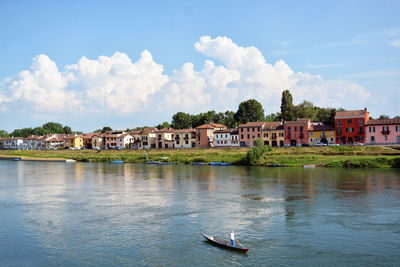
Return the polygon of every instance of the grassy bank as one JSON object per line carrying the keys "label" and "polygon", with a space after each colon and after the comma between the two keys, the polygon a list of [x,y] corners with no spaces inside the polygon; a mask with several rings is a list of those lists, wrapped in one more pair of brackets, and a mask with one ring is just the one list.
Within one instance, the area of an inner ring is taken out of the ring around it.
{"label": "grassy bank", "polygon": [[[143,163],[147,161],[164,161],[173,162],[177,164],[190,164],[193,162],[208,162],[217,161],[228,162],[237,165],[247,165],[246,160],[246,154],[248,149],[242,148],[237,149],[186,149],[164,150],[152,150],[148,151],[138,150],[105,150],[101,151],[85,150],[66,150],[44,151],[10,151],[4,150],[0,151],[0,156],[18,156],[26,158],[53,158],[74,159],[78,161],[99,162],[104,162],[116,160],[121,160],[132,163]],[[393,149],[379,146],[373,147],[352,147],[341,146],[337,147],[304,147],[282,148],[275,148],[270,152],[264,155],[255,165],[264,166],[275,164],[283,164],[287,166],[300,167],[304,164],[318,164],[322,163],[328,167],[372,168],[379,168],[400,167],[400,151]]]}

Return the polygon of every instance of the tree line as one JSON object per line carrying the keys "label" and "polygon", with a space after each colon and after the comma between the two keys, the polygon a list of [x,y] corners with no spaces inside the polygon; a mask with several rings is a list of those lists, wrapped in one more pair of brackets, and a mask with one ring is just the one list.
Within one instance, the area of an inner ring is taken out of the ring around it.
{"label": "tree line", "polygon": [[40,136],[53,133],[64,134],[71,134],[73,133],[70,127],[68,126],[63,126],[62,124],[54,122],[47,122],[41,126],[33,128],[29,128],[15,129],[12,133],[8,133],[4,130],[0,130],[0,137],[21,137],[25,138],[29,136],[34,135]]}

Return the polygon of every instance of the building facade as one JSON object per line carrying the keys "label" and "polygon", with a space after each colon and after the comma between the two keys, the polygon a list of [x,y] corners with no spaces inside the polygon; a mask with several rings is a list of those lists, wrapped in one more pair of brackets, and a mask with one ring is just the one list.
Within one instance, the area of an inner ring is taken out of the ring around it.
{"label": "building facade", "polygon": [[342,111],[336,112],[335,117],[336,142],[336,143],[341,144],[352,144],[356,142],[361,143],[365,143],[365,125],[369,118],[369,114],[367,111],[367,107],[363,110],[356,110]]}
{"label": "building facade", "polygon": [[171,128],[164,128],[166,129],[162,129],[156,132],[156,148],[160,148],[158,149],[165,148],[163,149],[174,148],[175,146],[175,130]]}
{"label": "building facade", "polygon": [[400,118],[395,118],[393,119],[386,119],[368,120],[365,127],[366,131],[366,138],[365,143],[371,145],[378,144],[382,145],[389,144],[400,144]]}
{"label": "building facade", "polygon": [[179,130],[175,130],[175,148],[194,148],[196,145],[196,133],[194,129],[181,129]]}
{"label": "building facade", "polygon": [[229,129],[225,129],[227,130],[222,130],[214,131],[214,137],[213,135],[214,143],[214,147],[217,148],[226,148],[239,147],[239,136],[237,130]]}
{"label": "building facade", "polygon": [[196,147],[203,148],[207,148],[214,147],[214,131],[224,130],[228,128],[225,125],[213,123],[209,123],[211,124],[205,124],[195,128],[196,132]]}
{"label": "building facade", "polygon": [[308,144],[311,146],[315,146],[317,143],[330,144],[335,144],[336,140],[335,133],[335,127],[332,125],[323,125],[322,123],[318,124],[316,124],[312,123],[309,129],[309,140]]}
{"label": "building facade", "polygon": [[240,125],[238,128],[239,136],[240,147],[247,147],[254,146],[254,142],[256,139],[260,139],[262,136],[262,130],[266,124],[266,122],[248,122],[248,123]]}
{"label": "building facade", "polygon": [[309,118],[301,118],[294,121],[288,121],[284,122],[284,145],[287,146],[297,146],[308,145],[308,129],[310,128],[311,122]]}
{"label": "building facade", "polygon": [[264,142],[264,145],[268,145],[274,147],[283,147],[284,145],[284,128],[282,122],[266,122],[266,123],[262,130],[262,138]]}

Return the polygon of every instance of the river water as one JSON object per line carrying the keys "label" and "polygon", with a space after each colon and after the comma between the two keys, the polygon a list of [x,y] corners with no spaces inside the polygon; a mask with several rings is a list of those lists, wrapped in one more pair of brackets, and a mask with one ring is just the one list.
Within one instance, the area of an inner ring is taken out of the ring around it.
{"label": "river water", "polygon": [[[178,166],[150,166],[135,164],[28,162],[0,161],[0,266],[52,266],[56,265],[79,266],[109,266],[113,265],[134,266],[325,266],[349,265],[353,266],[400,265],[400,170],[301,169],[297,168]],[[213,246],[203,240],[201,232],[228,239],[232,229],[243,245],[249,248],[248,254],[240,253]]]}

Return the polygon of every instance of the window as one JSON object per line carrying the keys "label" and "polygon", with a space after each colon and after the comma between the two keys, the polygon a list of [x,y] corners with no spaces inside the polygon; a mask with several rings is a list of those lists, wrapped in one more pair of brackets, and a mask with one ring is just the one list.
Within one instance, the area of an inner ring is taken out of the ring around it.
{"label": "window", "polygon": [[337,122],[337,126],[341,126],[341,121],[339,119]]}
{"label": "window", "polygon": [[348,120],[348,124],[352,124],[352,120]]}
{"label": "window", "polygon": [[386,134],[384,137],[385,141],[389,140],[388,139],[388,136]]}
{"label": "window", "polygon": [[340,135],[342,135],[342,128],[338,128],[337,130],[337,134]]}
{"label": "window", "polygon": [[313,136],[313,132],[310,132],[309,135],[312,136]]}
{"label": "window", "polygon": [[279,133],[279,136],[282,137],[285,135],[283,133]]}
{"label": "window", "polygon": [[312,142],[312,138],[310,138],[311,143]]}
{"label": "window", "polygon": [[250,135],[248,133],[247,135],[247,139],[250,139]]}
{"label": "window", "polygon": [[243,128],[239,128],[241,129],[241,132],[243,132]]}
{"label": "window", "polygon": [[300,126],[300,132],[303,132],[303,128],[304,127]]}
{"label": "window", "polygon": [[252,132],[256,131],[255,130],[254,126],[253,128],[252,126]]}
{"label": "window", "polygon": [[297,126],[295,126],[294,129],[294,131],[297,131]]}
{"label": "window", "polygon": [[389,127],[387,126],[383,126],[382,129],[382,131],[387,131],[385,132],[389,131]]}
{"label": "window", "polygon": [[262,137],[259,135],[261,134],[256,135],[258,136],[258,138]]}
{"label": "window", "polygon": [[375,137],[373,136],[371,136],[370,139],[371,142],[375,142]]}
{"label": "window", "polygon": [[241,135],[241,139],[244,139],[244,137],[242,133]]}
{"label": "window", "polygon": [[247,132],[251,131],[250,130],[250,128],[247,128]]}
{"label": "window", "polygon": [[400,126],[396,126],[396,132],[400,132]]}
{"label": "window", "polygon": [[292,131],[291,130],[291,127],[289,125],[287,128],[288,132]]}
{"label": "window", "polygon": [[375,127],[369,127],[369,132],[375,132]]}
{"label": "window", "polygon": [[359,119],[359,126],[363,126],[363,122],[362,119]]}
{"label": "window", "polygon": [[268,137],[268,133],[264,133],[264,138]]}

